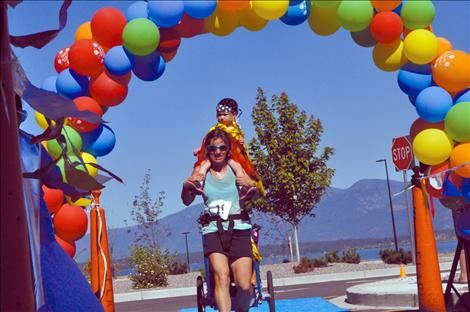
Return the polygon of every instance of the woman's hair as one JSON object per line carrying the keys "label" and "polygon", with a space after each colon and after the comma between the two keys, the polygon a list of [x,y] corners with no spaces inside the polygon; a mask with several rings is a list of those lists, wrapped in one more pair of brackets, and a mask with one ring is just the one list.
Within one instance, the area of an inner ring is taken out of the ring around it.
{"label": "woman's hair", "polygon": [[227,159],[231,157],[232,147],[230,136],[227,132],[224,131],[219,128],[215,128],[215,129],[211,131],[205,136],[204,141],[204,156],[205,158],[209,158],[209,146],[211,145],[211,141],[219,138],[223,140],[225,145],[227,146]]}

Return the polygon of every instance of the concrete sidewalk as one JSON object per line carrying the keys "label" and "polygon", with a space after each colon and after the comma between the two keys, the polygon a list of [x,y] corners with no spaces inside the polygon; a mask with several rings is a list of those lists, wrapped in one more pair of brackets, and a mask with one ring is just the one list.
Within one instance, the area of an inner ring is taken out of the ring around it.
{"label": "concrete sidewalk", "polygon": [[[337,273],[300,276],[274,279],[274,287],[308,284],[336,281],[370,278],[383,277],[397,277],[399,274],[399,267],[393,268],[371,270]],[[196,286],[192,287],[140,291],[114,294],[115,303],[122,302],[135,301],[153,299],[158,299],[172,297],[196,295]],[[452,263],[450,262],[439,263],[441,271],[449,271]],[[415,274],[416,270],[415,266],[406,266],[407,274]],[[264,279],[261,284],[267,285]]]}

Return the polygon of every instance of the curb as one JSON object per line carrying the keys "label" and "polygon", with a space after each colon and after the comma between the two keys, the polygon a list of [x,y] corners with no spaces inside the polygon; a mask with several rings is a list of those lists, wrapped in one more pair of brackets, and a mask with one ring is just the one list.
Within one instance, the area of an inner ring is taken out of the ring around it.
{"label": "curb", "polygon": [[[320,283],[324,282],[348,280],[372,278],[393,276],[395,277],[399,275],[399,267],[395,268],[391,268],[371,270],[346,272],[304,276],[283,278],[274,279],[273,281],[274,287],[276,287]],[[196,294],[196,287],[177,288],[165,289],[142,291],[138,291],[126,293],[114,293],[114,301],[117,303],[121,302],[136,301],[152,299],[159,299],[173,297],[191,296]],[[445,271],[450,269],[452,264],[451,262],[440,263],[440,271]],[[416,274],[416,267],[412,265],[406,267],[408,274]],[[266,280],[262,280],[262,285],[267,285]]]}

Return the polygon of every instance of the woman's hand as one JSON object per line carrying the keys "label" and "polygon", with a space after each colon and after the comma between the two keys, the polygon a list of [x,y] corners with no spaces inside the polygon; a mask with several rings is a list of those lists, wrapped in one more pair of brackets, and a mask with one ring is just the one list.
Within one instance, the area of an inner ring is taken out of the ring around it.
{"label": "woman's hand", "polygon": [[255,180],[254,182],[246,173],[245,175],[239,176],[236,177],[236,181],[237,185],[243,187],[243,186],[252,187],[256,186]]}

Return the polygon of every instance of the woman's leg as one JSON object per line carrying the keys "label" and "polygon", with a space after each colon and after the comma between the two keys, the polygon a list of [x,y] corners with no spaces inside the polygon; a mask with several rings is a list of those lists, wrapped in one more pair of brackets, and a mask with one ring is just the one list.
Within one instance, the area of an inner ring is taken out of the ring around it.
{"label": "woman's leg", "polygon": [[252,257],[241,257],[234,261],[231,265],[232,270],[234,275],[235,283],[237,286],[237,299],[239,310],[236,312],[244,312],[248,311],[250,304],[250,300],[252,296],[252,288],[251,284],[252,270]]}
{"label": "woman's leg", "polygon": [[224,254],[214,252],[209,255],[209,260],[213,270],[215,283],[214,294],[218,309],[221,312],[231,312],[231,301],[229,291],[230,282],[228,258]]}

